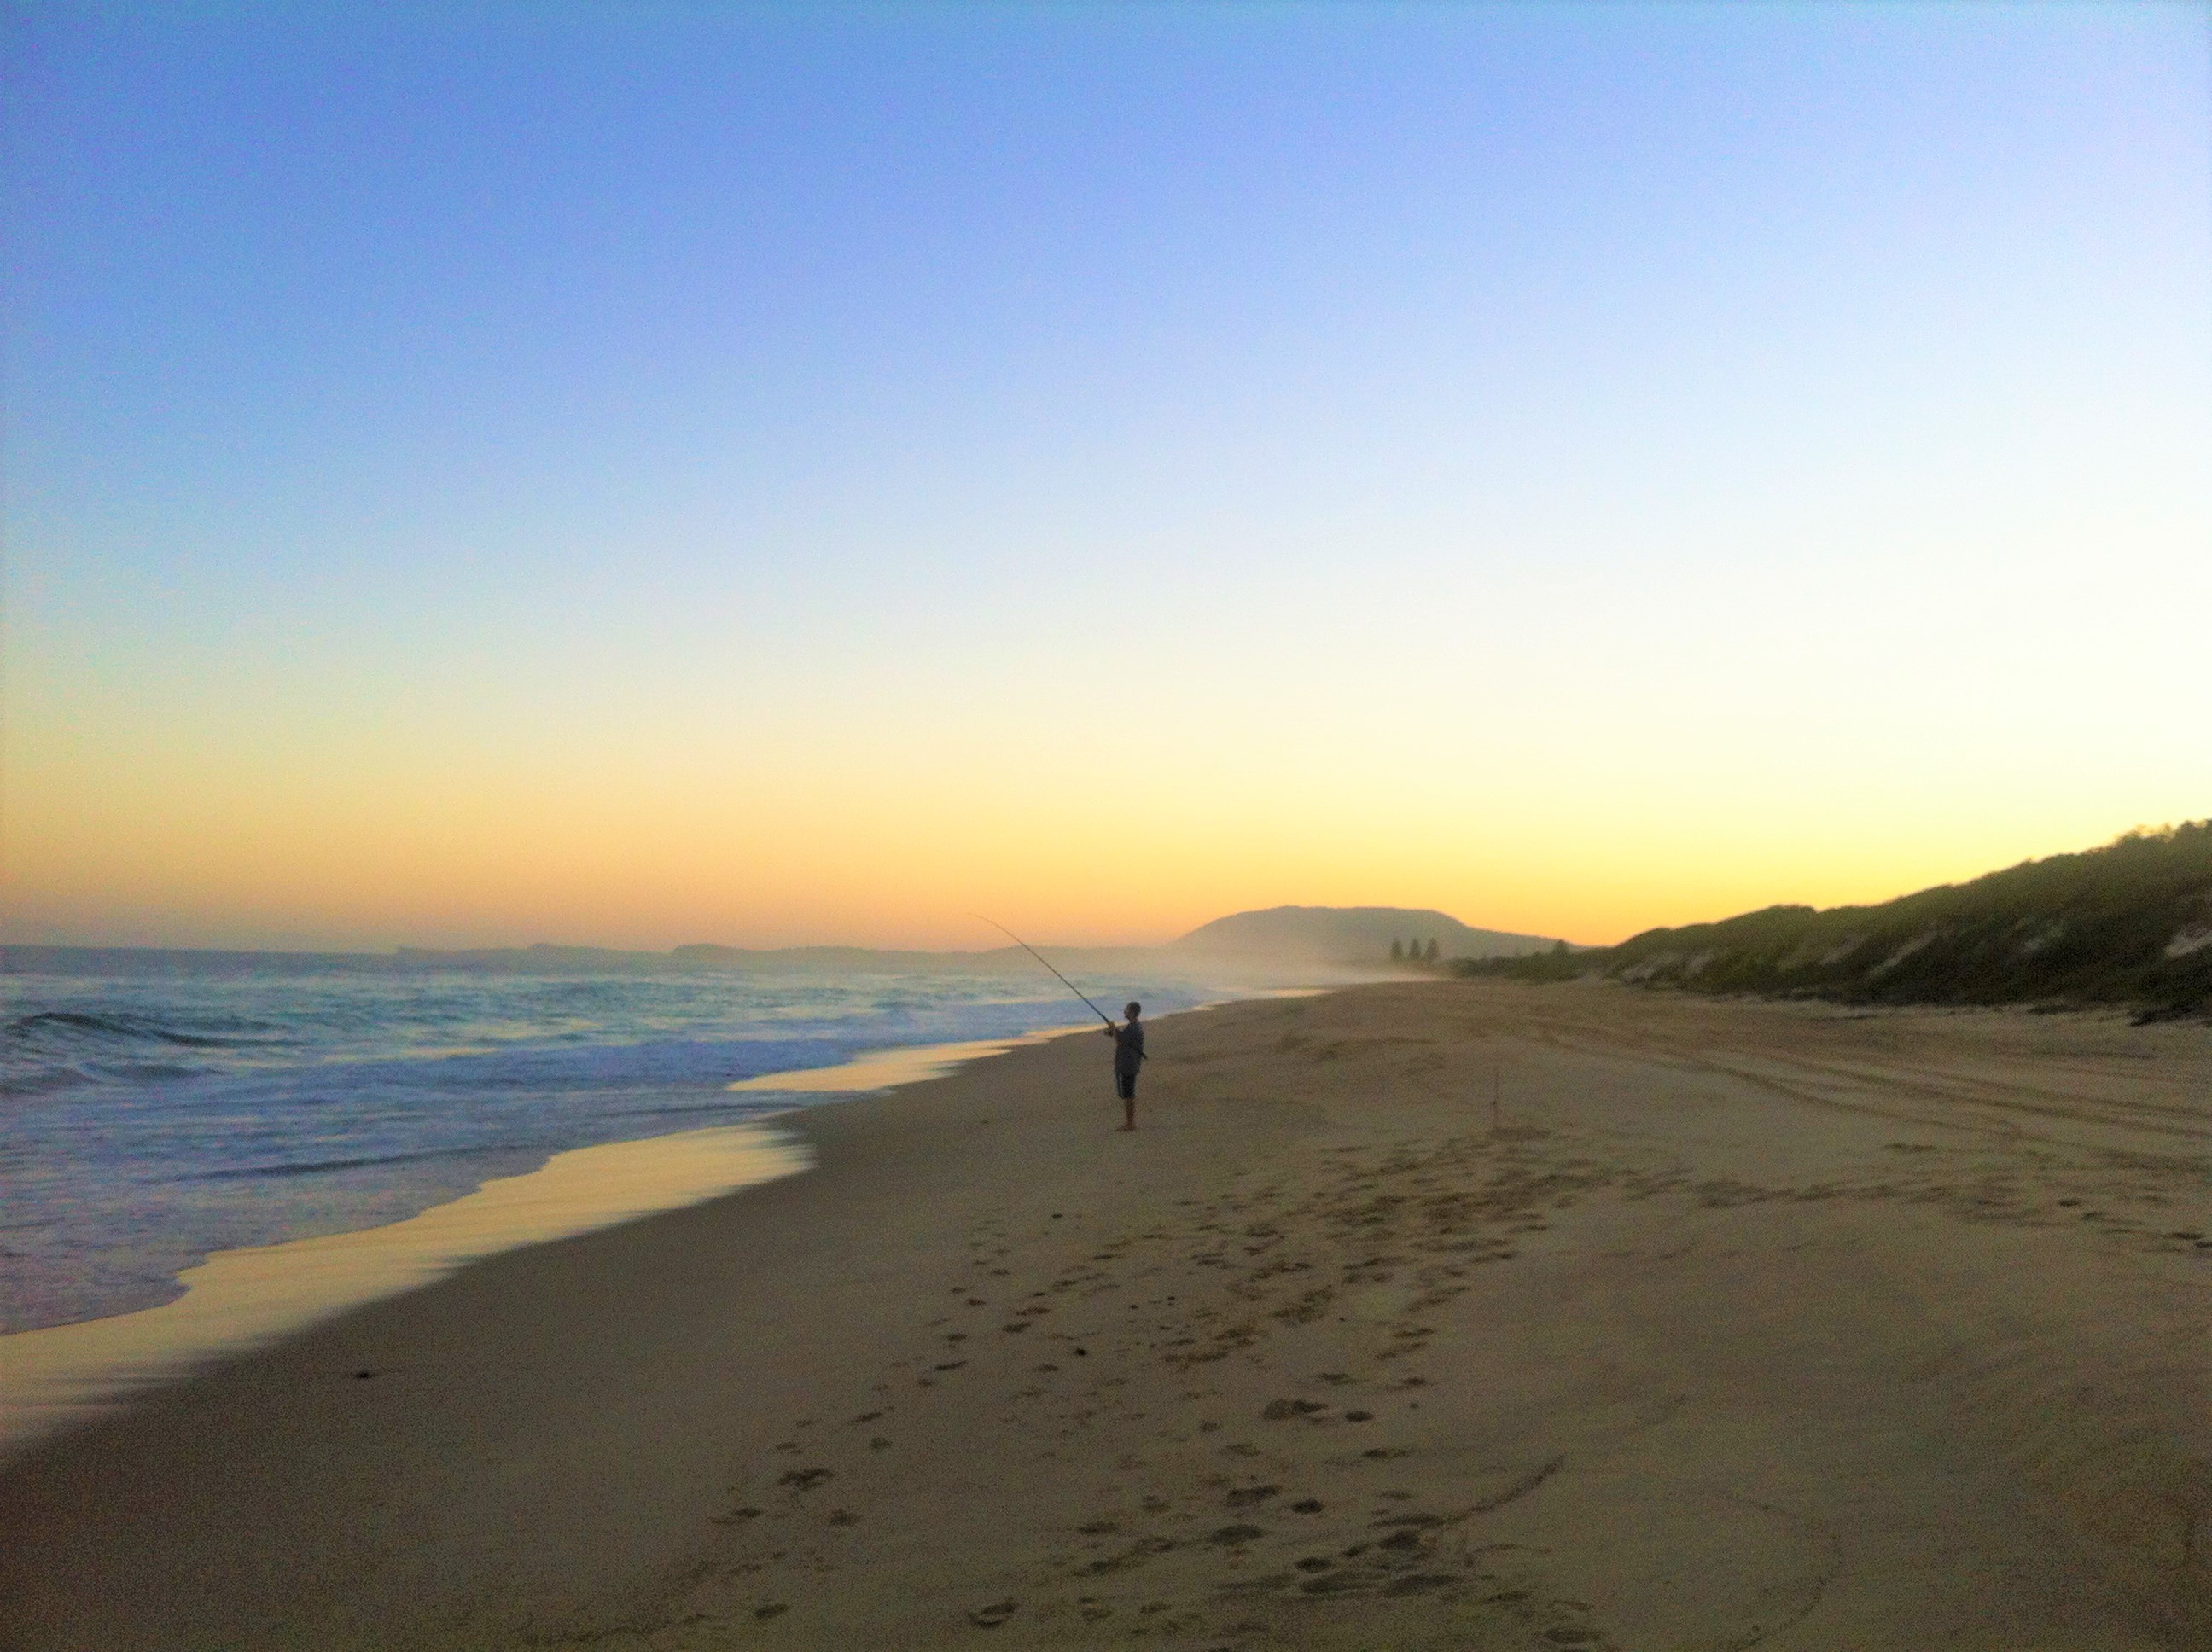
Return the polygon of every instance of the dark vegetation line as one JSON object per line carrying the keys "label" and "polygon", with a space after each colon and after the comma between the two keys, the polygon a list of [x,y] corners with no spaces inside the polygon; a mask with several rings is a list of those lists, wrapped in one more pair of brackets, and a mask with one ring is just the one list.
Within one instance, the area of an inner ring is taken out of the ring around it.
{"label": "dark vegetation line", "polygon": [[1709,993],[1798,996],[1875,1004],[2136,1005],[2142,1020],[2212,1014],[2212,819],[2125,835],[2105,847],[2033,860],[1962,884],[1930,888],[1880,905],[1827,909],[1781,905],[1708,924],[1650,930],[1612,948],[1554,951],[1519,958],[1456,961],[1459,975],[1548,981],[1593,976]]}

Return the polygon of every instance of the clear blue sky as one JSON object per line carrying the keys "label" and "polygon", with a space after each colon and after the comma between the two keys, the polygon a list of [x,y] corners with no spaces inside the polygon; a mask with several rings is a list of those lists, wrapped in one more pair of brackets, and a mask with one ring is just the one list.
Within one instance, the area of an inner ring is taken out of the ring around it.
{"label": "clear blue sky", "polygon": [[[2177,5],[27,6],[7,11],[8,921],[25,939],[957,939],[945,913],[988,897],[1079,935],[1141,939],[1265,900],[1396,900],[1585,939],[1776,899],[1867,899],[2212,807],[2212,700],[2201,660],[2212,550],[2212,11]],[[1145,893],[1132,902],[1095,870],[1128,856]]]}

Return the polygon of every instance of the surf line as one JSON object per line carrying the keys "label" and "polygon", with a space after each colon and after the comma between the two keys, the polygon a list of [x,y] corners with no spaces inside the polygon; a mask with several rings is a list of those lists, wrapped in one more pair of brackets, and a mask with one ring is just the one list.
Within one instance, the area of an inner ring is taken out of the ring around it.
{"label": "surf line", "polygon": [[988,924],[1006,934],[1058,979],[1091,1009],[1111,1030],[1115,1025],[1113,1020],[1037,951],[1006,926],[981,914],[970,913],[970,916]]}

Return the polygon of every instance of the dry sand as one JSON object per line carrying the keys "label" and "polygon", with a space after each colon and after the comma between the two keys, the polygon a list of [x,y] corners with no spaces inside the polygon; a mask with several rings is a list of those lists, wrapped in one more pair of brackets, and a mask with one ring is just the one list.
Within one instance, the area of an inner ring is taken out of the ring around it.
{"label": "dry sand", "polygon": [[1139,1133],[1115,1133],[1103,1039],[1079,1036],[1012,1052],[939,1081],[804,1115],[819,1169],[713,1203],[497,1257],[195,1380],[0,1471],[0,1643],[32,1649],[902,1647],[2088,1649],[2212,1647],[2212,1031],[2084,1017],[1709,1003],[1618,989],[1436,983],[1242,1005],[1158,1024]]}

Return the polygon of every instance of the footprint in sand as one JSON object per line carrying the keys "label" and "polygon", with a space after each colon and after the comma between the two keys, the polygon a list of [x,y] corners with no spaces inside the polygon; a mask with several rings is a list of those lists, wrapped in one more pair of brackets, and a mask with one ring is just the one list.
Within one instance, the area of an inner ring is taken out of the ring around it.
{"label": "footprint in sand", "polygon": [[1434,1574],[1413,1574],[1395,1580],[1382,1591],[1389,1596],[1403,1596],[1425,1593],[1456,1585],[1463,1580],[1451,1575]]}

